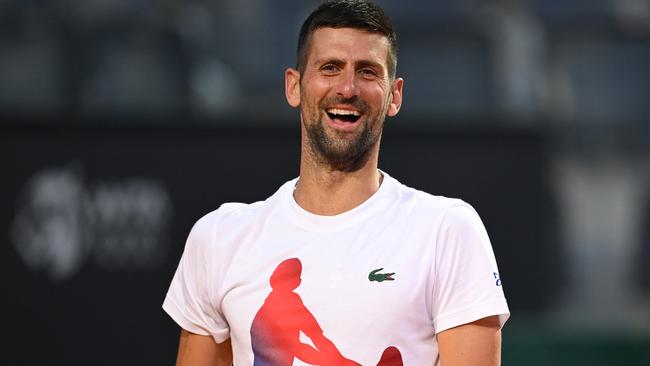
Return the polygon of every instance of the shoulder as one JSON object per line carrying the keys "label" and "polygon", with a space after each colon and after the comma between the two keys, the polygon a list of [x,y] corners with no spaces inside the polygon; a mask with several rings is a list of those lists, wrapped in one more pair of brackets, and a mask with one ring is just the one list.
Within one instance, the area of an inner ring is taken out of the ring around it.
{"label": "shoulder", "polygon": [[479,215],[473,206],[462,199],[433,194],[407,186],[393,179],[396,189],[399,215],[404,217],[409,225],[421,228],[437,239],[464,237],[475,237],[482,241],[488,241],[484,225]]}
{"label": "shoulder", "polygon": [[208,226],[215,226],[232,223],[244,219],[253,217],[263,209],[265,201],[258,201],[260,202],[248,203],[232,202],[224,203],[217,209],[208,213],[195,222],[199,227]]}
{"label": "shoulder", "polygon": [[433,194],[419,189],[408,186],[398,181],[393,178],[398,198],[399,204],[408,206],[414,214],[430,217],[446,218],[452,215],[452,221],[456,217],[457,213],[470,212],[475,212],[474,208],[468,203],[462,199]]}
{"label": "shoulder", "polygon": [[278,209],[286,192],[292,181],[288,181],[277,192],[263,201],[259,201],[251,203],[232,202],[224,203],[217,209],[206,214],[196,221],[190,232],[190,239],[211,246],[221,243],[225,246],[231,241],[237,238],[241,233],[245,233],[251,228],[258,225],[272,215],[274,210]]}
{"label": "shoulder", "polygon": [[235,202],[224,203],[217,209],[206,214],[197,220],[193,226],[190,233],[191,238],[200,240],[202,242],[208,241],[219,235],[220,232],[225,229],[231,230],[235,230],[240,227],[244,227],[249,223],[254,222],[256,217],[264,210],[265,201],[250,203],[250,204]]}

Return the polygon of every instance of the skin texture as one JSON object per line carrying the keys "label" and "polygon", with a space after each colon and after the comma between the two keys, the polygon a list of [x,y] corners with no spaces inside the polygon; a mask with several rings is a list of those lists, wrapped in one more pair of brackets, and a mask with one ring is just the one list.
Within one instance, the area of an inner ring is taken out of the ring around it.
{"label": "skin texture", "polygon": [[192,366],[231,366],[233,358],[231,343],[230,339],[222,343],[217,344],[212,337],[195,334],[185,330],[181,330],[178,353],[176,363],[176,365]]}
{"label": "skin texture", "polygon": [[[304,72],[290,68],[285,71],[285,94],[289,105],[300,109],[301,127],[301,146],[300,177],[293,197],[303,209],[318,215],[337,215],[358,206],[378,190],[382,178],[377,168],[380,140],[385,117],[395,116],[401,108],[404,79],[390,77],[388,71],[388,42],[385,36],[349,28],[320,28],[312,34]],[[437,335],[442,366],[470,365],[491,366],[500,364],[501,335],[497,316],[486,318],[441,332]],[[230,340],[217,345],[211,337],[193,334],[182,330],[177,362],[179,366],[232,365],[232,351]],[[348,123],[332,120],[326,112],[332,108],[352,110],[362,114],[356,123]]]}
{"label": "skin texture", "polygon": [[466,365],[487,366],[493,366],[500,365],[501,345],[501,334],[498,317],[492,316],[471,323],[446,330],[438,334],[439,351],[441,366],[462,366]]}

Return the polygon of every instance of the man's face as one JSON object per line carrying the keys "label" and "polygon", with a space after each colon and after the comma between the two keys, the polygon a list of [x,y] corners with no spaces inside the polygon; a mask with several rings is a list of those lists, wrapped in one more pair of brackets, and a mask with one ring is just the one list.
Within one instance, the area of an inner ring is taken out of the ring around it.
{"label": "man's face", "polygon": [[286,77],[287,97],[292,107],[300,106],[304,143],[309,144],[309,152],[321,161],[327,163],[336,170],[352,171],[361,167],[371,152],[378,147],[384,120],[386,115],[392,116],[397,113],[401,104],[402,79],[391,80],[387,66],[388,50],[388,39],[383,35],[350,28],[320,28],[312,33],[303,73],[299,76],[296,70],[288,70]]}

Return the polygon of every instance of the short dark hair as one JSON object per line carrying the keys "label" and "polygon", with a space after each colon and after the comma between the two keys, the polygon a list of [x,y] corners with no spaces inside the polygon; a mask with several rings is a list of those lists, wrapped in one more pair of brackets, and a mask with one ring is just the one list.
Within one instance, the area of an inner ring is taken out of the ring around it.
{"label": "short dark hair", "polygon": [[351,28],[363,30],[372,33],[378,33],[387,37],[389,44],[387,63],[388,71],[391,78],[396,77],[397,55],[397,39],[395,30],[390,20],[385,14],[381,7],[366,0],[329,0],[324,2],[312,12],[302,25],[299,36],[297,52],[297,69],[302,73],[304,72],[311,34],[317,29],[326,27],[339,28]]}

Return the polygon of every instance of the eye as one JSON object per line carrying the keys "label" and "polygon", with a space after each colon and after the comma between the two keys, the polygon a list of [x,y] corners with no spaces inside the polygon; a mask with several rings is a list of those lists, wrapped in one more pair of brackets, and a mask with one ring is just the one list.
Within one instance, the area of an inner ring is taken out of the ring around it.
{"label": "eye", "polygon": [[365,77],[375,77],[377,76],[377,72],[374,69],[365,67],[359,70],[359,73],[363,75]]}
{"label": "eye", "polygon": [[329,74],[335,73],[338,71],[338,67],[336,65],[332,64],[325,64],[319,69],[323,72]]}

